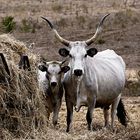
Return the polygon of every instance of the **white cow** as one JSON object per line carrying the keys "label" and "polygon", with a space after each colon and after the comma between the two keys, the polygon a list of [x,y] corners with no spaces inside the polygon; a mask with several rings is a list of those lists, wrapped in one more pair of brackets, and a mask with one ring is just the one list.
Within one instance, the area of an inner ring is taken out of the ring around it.
{"label": "white cow", "polygon": [[65,73],[70,69],[69,66],[62,66],[63,62],[53,61],[44,63],[38,65],[39,70],[38,71],[38,76],[40,91],[41,89],[44,93],[48,102],[48,110],[49,108],[50,112],[53,112],[53,117],[52,122],[53,120],[53,125],[56,126],[58,118],[58,114],[61,106],[63,94],[64,91],[63,90],[62,77],[63,73]]}
{"label": "white cow", "polygon": [[44,18],[49,24],[55,33],[56,37],[60,40],[60,42],[67,46],[67,48],[62,48],[59,50],[59,54],[64,57],[69,56],[69,63],[70,71],[64,75],[64,82],[65,94],[67,110],[67,132],[69,132],[72,120],[73,112],[73,106],[77,112],[79,111],[81,106],[87,106],[88,108],[86,117],[88,125],[88,129],[91,130],[92,128],[92,117],[93,111],[95,107],[100,107],[104,109],[105,126],[108,127],[109,125],[109,109],[110,105],[112,106],[111,111],[111,126],[113,129],[114,123],[114,119],[117,112],[118,119],[121,123],[126,126],[127,124],[127,118],[124,106],[121,100],[121,93],[124,87],[125,83],[125,64],[122,58],[118,55],[112,50],[107,50],[99,52],[94,48],[86,48],[91,44],[92,44],[99,33],[104,20],[109,14],[104,16],[99,24],[99,25],[94,36],[86,41],[76,41],[74,42],[63,39],[54,28],[52,24],[45,18]]}

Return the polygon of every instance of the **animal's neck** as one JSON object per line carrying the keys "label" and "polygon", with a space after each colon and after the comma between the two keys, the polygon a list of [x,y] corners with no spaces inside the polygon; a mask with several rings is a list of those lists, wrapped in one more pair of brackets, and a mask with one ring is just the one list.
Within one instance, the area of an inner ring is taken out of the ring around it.
{"label": "animal's neck", "polygon": [[59,85],[53,89],[50,87],[49,88],[49,92],[50,90],[49,94],[50,92],[49,96],[51,100],[52,106],[55,106],[55,103],[59,100],[57,99],[61,99],[59,97],[63,96],[63,87],[61,83],[60,85]]}
{"label": "animal's neck", "polygon": [[72,88],[73,86],[74,98],[76,104],[77,102],[77,98],[79,94],[81,91],[80,92],[81,88],[81,84],[83,79],[83,77],[77,77],[74,75],[72,75],[71,80],[72,85],[73,84]]}

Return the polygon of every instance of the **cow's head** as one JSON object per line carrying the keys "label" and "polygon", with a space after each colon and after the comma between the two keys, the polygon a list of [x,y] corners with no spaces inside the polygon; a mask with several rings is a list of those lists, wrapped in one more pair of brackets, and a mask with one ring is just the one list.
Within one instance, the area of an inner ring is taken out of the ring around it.
{"label": "cow's head", "polygon": [[83,75],[84,73],[84,69],[85,61],[87,57],[92,57],[97,54],[97,49],[93,48],[87,48],[87,46],[91,45],[95,40],[101,31],[103,23],[105,19],[109,14],[106,15],[102,18],[94,35],[94,36],[89,39],[85,41],[69,41],[63,38],[59,35],[57,31],[49,20],[43,17],[42,18],[47,21],[47,22],[53,30],[56,36],[60,42],[66,46],[68,47],[66,48],[62,48],[59,50],[59,54],[64,57],[65,57],[69,56],[70,60],[70,65],[72,72],[75,76],[79,76],[78,77]]}
{"label": "cow's head", "polygon": [[48,80],[51,87],[54,88],[59,85],[61,81],[61,77],[63,73],[65,73],[70,70],[70,67],[68,66],[63,66],[61,65],[65,62],[63,61],[64,62],[55,61],[52,61],[48,62],[43,62],[43,63],[38,65],[39,70],[43,71],[41,72],[46,72],[46,77]]}
{"label": "cow's head", "polygon": [[69,47],[70,45],[70,49],[66,48],[62,48],[59,50],[59,54],[64,57],[65,57],[69,56],[70,60],[70,66],[72,71],[72,75],[73,74],[76,76],[82,76],[84,73],[84,67],[86,62],[85,61],[88,56],[91,57],[92,57],[97,53],[97,49],[93,48],[88,49],[86,48],[87,44],[83,41],[77,41],[75,42],[70,42]]}

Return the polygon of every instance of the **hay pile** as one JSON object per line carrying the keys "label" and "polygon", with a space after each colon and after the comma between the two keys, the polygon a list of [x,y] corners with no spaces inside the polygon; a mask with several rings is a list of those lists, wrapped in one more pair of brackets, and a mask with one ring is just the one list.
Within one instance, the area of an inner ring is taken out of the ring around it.
{"label": "hay pile", "polygon": [[[17,137],[28,137],[34,130],[38,129],[38,130],[43,128],[43,126],[46,126],[46,121],[49,115],[45,107],[45,101],[43,100],[43,96],[40,92],[39,94],[37,79],[37,75],[36,64],[38,59],[37,58],[26,46],[25,44],[21,42],[16,40],[12,37],[9,35],[3,34],[5,35],[0,35],[0,52],[1,56],[3,54],[7,63],[8,68],[9,70],[7,71],[0,56],[0,139],[2,139],[8,137],[7,134],[10,134],[12,138]],[[24,54],[28,55],[31,67],[31,71],[20,69],[18,68],[18,64],[20,60],[20,55],[21,55]]]}
{"label": "hay pile", "polygon": [[126,72],[126,82],[125,86],[124,93],[123,95],[132,96],[140,96],[140,69],[127,69]]}

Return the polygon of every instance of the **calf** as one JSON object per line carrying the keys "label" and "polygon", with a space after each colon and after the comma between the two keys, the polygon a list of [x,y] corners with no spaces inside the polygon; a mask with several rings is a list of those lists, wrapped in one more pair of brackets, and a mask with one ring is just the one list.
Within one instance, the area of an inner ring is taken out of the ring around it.
{"label": "calf", "polygon": [[43,91],[45,95],[48,99],[48,103],[50,112],[53,112],[53,117],[52,122],[53,120],[53,125],[56,126],[58,118],[58,114],[61,106],[63,94],[63,86],[61,81],[63,73],[65,73],[70,69],[69,66],[63,66],[61,65],[65,62],[52,61],[50,62],[44,62],[43,64],[39,64],[38,69],[39,67],[39,85],[40,87]]}

